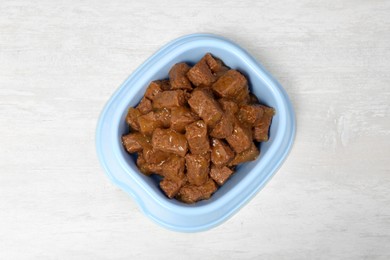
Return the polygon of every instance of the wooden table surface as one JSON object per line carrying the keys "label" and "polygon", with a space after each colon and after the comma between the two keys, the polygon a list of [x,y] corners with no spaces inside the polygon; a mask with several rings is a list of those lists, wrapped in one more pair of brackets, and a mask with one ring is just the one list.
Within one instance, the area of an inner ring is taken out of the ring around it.
{"label": "wooden table surface", "polygon": [[[136,1],[53,1],[1,0],[0,8],[0,259],[390,259],[390,1],[314,1]],[[163,45],[177,37],[196,32],[211,32],[230,38],[245,48],[273,74],[287,91],[296,110],[297,130],[295,144],[287,160],[267,186],[248,204],[228,221],[210,231],[192,234],[172,232],[158,226],[142,214],[133,200],[108,180],[98,162],[95,151],[95,128],[100,111],[110,96],[132,71]]]}

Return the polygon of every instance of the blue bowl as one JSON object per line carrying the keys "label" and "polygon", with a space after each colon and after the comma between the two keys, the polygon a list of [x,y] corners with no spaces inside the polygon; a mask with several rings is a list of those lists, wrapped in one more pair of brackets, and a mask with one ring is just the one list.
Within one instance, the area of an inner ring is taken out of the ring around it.
{"label": "blue bowl", "polygon": [[[219,36],[207,34],[193,34],[176,39],[169,43],[158,51],[142,64],[120,87],[113,95],[104,107],[99,119],[96,132],[96,143],[98,157],[109,179],[134,198],[143,212],[154,221],[164,227],[175,231],[188,232],[195,232],[209,229],[218,225],[225,221],[242,207],[267,183],[283,162],[292,146],[295,134],[295,120],[292,106],[285,91],[269,73],[247,52],[231,41]],[[157,79],[167,78],[169,69],[177,62],[197,63],[207,51],[223,60],[228,66],[245,74],[249,81],[251,90],[263,103],[276,109],[270,130],[270,141],[261,144],[261,154],[258,160],[238,166],[236,172],[210,199],[188,205],[175,200],[168,199],[160,190],[158,180],[144,175],[138,170],[133,157],[126,153],[122,146],[120,137],[129,130],[125,122],[128,107],[137,105],[150,82]]]}

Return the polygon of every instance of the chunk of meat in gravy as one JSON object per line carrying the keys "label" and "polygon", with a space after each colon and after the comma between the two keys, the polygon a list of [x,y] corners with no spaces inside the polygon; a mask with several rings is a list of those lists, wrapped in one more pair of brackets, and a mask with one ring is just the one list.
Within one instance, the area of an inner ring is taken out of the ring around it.
{"label": "chunk of meat in gravy", "polygon": [[210,135],[212,137],[221,139],[229,137],[233,132],[234,127],[234,115],[228,112],[225,112],[222,117],[221,119],[215,126],[211,132]]}
{"label": "chunk of meat in gravy", "polygon": [[127,125],[128,124],[131,128],[133,130],[138,131],[140,130],[138,122],[138,117],[142,115],[142,113],[137,109],[132,107],[130,108],[129,109],[126,118]]}
{"label": "chunk of meat in gravy", "polygon": [[163,163],[154,164],[150,163],[147,163],[142,153],[138,153],[138,155],[136,163],[141,172],[146,175],[155,174],[157,174],[162,175],[163,169]]}
{"label": "chunk of meat in gravy", "polygon": [[148,98],[144,97],[143,97],[140,102],[136,108],[139,109],[139,110],[142,114],[146,114],[152,111],[153,107],[152,109],[152,103]]}
{"label": "chunk of meat in gravy", "polygon": [[233,134],[226,138],[227,141],[236,153],[240,153],[244,151],[249,148],[252,142],[252,135],[251,130],[245,127],[236,120],[234,124]]}
{"label": "chunk of meat in gravy", "polygon": [[160,122],[160,125],[165,128],[169,128],[171,123],[171,113],[169,109],[165,108],[161,109],[156,109],[155,112],[155,119]]}
{"label": "chunk of meat in gravy", "polygon": [[171,155],[165,162],[162,166],[162,173],[165,179],[176,181],[182,180],[185,176],[184,172],[185,170],[185,158],[174,155]]}
{"label": "chunk of meat in gravy", "polygon": [[155,149],[170,153],[173,153],[178,155],[182,157],[184,157],[187,152],[188,148],[188,144],[186,139],[185,136],[173,130],[169,129],[163,129],[157,128],[153,133],[152,140],[152,144]]}
{"label": "chunk of meat in gravy", "polygon": [[207,126],[204,121],[200,120],[199,120],[187,126],[185,136],[188,142],[189,146],[189,148],[192,154],[202,154],[207,153],[210,149],[209,139],[207,133]]}
{"label": "chunk of meat in gravy", "polygon": [[175,180],[177,181],[166,179],[168,178],[164,178],[160,183],[160,187],[167,196],[167,197],[171,199],[176,196],[176,195],[182,186],[185,182],[185,178],[184,178],[180,180]]}
{"label": "chunk of meat in gravy", "polygon": [[139,130],[141,133],[149,136],[152,135],[153,131],[157,128],[163,127],[162,122],[156,120],[156,116],[154,112],[152,111],[145,115],[140,116],[137,118],[139,127]]}
{"label": "chunk of meat in gravy", "polygon": [[154,149],[152,145],[148,143],[148,144],[144,146],[142,152],[143,156],[148,163],[152,163],[156,164],[164,162],[170,155],[169,153],[161,151],[161,150]]}
{"label": "chunk of meat in gravy", "polygon": [[240,153],[236,154],[236,155],[233,160],[229,163],[229,166],[232,166],[240,164],[246,162],[255,160],[260,154],[260,152],[256,145],[252,142],[251,146],[246,150]]}
{"label": "chunk of meat in gravy", "polygon": [[146,137],[146,136],[138,132],[133,132],[135,133],[132,133],[122,136],[122,143],[126,149],[128,153],[133,153],[142,151],[144,146],[147,146],[150,142],[150,138]]}
{"label": "chunk of meat in gravy", "polygon": [[204,57],[190,69],[187,74],[188,79],[196,86],[211,86],[212,83],[217,79],[216,77],[209,66],[206,60],[206,57]]}
{"label": "chunk of meat in gravy", "polygon": [[249,93],[249,104],[259,104],[259,100],[256,95],[252,94],[254,93]]}
{"label": "chunk of meat in gravy", "polygon": [[188,182],[191,184],[198,185],[198,186],[204,184],[208,179],[209,169],[210,159],[210,155],[208,154],[199,155],[187,154],[185,158],[186,159],[187,173]]}
{"label": "chunk of meat in gravy", "polygon": [[187,101],[193,111],[201,118],[202,118],[207,125],[212,127],[222,118],[223,112],[219,104],[207,91],[203,90],[194,90],[192,93],[191,98]]}
{"label": "chunk of meat in gravy", "polygon": [[217,101],[220,103],[220,104],[223,110],[223,111],[233,113],[231,114],[236,114],[238,112],[239,108],[236,102],[233,101],[225,98],[222,98]]}
{"label": "chunk of meat in gravy", "polygon": [[169,77],[170,81],[171,89],[185,89],[192,90],[192,87],[190,82],[186,75],[190,68],[186,63],[178,63],[173,66],[169,72]]}
{"label": "chunk of meat in gravy", "polygon": [[237,117],[240,121],[241,122],[248,125],[253,126],[260,123],[260,122],[263,117],[264,111],[261,105],[244,105],[240,107],[239,112]]}
{"label": "chunk of meat in gravy", "polygon": [[198,116],[189,109],[185,107],[175,107],[171,109],[171,128],[176,131],[183,133],[185,131],[185,127],[197,120],[199,119]]}
{"label": "chunk of meat in gravy", "polygon": [[235,70],[229,70],[216,81],[212,86],[213,91],[220,97],[230,98],[234,100],[236,100],[238,94],[239,96],[240,92],[248,88],[247,85],[247,81],[245,77],[239,72]]}
{"label": "chunk of meat in gravy", "polygon": [[228,164],[233,158],[234,157],[234,153],[231,149],[224,141],[217,139],[212,139],[212,143],[211,160],[217,167],[221,167]]}
{"label": "chunk of meat in gravy", "polygon": [[221,167],[218,167],[214,165],[212,165],[210,172],[210,177],[220,186],[222,186],[234,172],[233,170],[225,166]]}
{"label": "chunk of meat in gravy", "polygon": [[145,97],[153,101],[155,96],[159,93],[163,91],[162,87],[161,89],[162,83],[163,82],[159,80],[157,81],[152,81],[149,85],[145,92]]}
{"label": "chunk of meat in gravy", "polygon": [[196,202],[200,200],[209,199],[213,193],[217,190],[217,186],[215,182],[210,178],[209,178],[207,182],[204,184],[200,186],[193,185],[191,184],[187,184],[182,187],[181,188],[176,196],[177,199],[183,202],[191,204]]}
{"label": "chunk of meat in gravy", "polygon": [[185,96],[183,90],[170,90],[168,91],[164,91],[159,93],[155,96],[152,104],[154,109],[169,108],[183,106],[185,103]]}
{"label": "chunk of meat in gravy", "polygon": [[264,111],[263,116],[259,121],[253,128],[253,137],[256,141],[261,142],[268,141],[269,137],[269,130],[272,119],[275,113],[274,109],[269,107],[260,105]]}

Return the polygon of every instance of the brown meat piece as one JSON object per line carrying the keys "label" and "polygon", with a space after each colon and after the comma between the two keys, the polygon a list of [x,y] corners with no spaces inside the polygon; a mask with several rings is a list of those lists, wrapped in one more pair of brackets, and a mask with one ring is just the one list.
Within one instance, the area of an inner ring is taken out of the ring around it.
{"label": "brown meat piece", "polygon": [[228,137],[226,139],[229,144],[233,149],[236,153],[240,153],[249,148],[252,142],[252,134],[250,130],[242,125],[236,120],[234,124],[233,133]]}
{"label": "brown meat piece", "polygon": [[127,124],[132,128],[130,129],[136,130],[134,131],[138,131],[140,130],[138,122],[138,117],[142,115],[142,114],[138,109],[131,107],[130,107],[127,114],[126,119]]}
{"label": "brown meat piece", "polygon": [[162,127],[167,128],[169,128],[171,123],[171,113],[169,109],[165,108],[161,109],[157,109],[155,112],[155,119],[161,123]]}
{"label": "brown meat piece", "polygon": [[139,131],[144,134],[149,136],[152,135],[153,131],[157,128],[163,127],[162,122],[156,120],[156,116],[154,112],[149,112],[148,114],[140,116],[138,118]]}
{"label": "brown meat piece", "polygon": [[223,112],[219,104],[207,91],[203,90],[193,90],[191,97],[188,102],[193,111],[200,117],[204,120],[207,125],[212,127],[222,118]]}
{"label": "brown meat piece", "polygon": [[221,139],[229,137],[233,132],[233,129],[234,117],[231,113],[225,112],[222,117],[220,121],[216,124],[212,131],[211,130],[210,136]]}
{"label": "brown meat piece", "polygon": [[253,130],[253,137],[256,141],[261,142],[268,141],[269,135],[269,130],[272,119],[275,113],[275,109],[266,106],[258,105],[261,106],[264,111],[263,117],[259,121],[254,127]]}
{"label": "brown meat piece", "polygon": [[248,92],[247,82],[246,78],[239,72],[235,70],[229,70],[216,81],[212,86],[213,91],[219,96],[221,97],[230,98],[236,101],[240,101],[242,100],[237,100],[237,96],[243,91],[246,89]]}
{"label": "brown meat piece", "polygon": [[207,153],[210,149],[209,139],[207,133],[207,126],[204,121],[200,120],[199,120],[187,126],[185,136],[188,142],[189,146],[189,148],[192,154],[202,154]]}
{"label": "brown meat piece", "polygon": [[228,164],[233,158],[234,157],[234,153],[231,149],[224,141],[216,139],[212,139],[212,143],[211,160],[217,167],[221,167]]}
{"label": "brown meat piece", "polygon": [[248,87],[244,87],[243,89],[238,92],[235,98],[235,99],[237,103],[242,105],[243,104],[248,104],[250,100],[249,91]]}
{"label": "brown meat piece", "polygon": [[192,83],[196,86],[211,86],[211,85],[217,78],[215,74],[212,71],[209,65],[208,65],[206,56],[205,56],[187,72],[187,76]]}
{"label": "brown meat piece", "polygon": [[221,167],[218,167],[214,165],[212,165],[210,172],[210,177],[220,186],[222,186],[227,180],[234,172],[233,170],[225,166]]}
{"label": "brown meat piece", "polygon": [[171,90],[170,80],[168,79],[163,79],[165,80],[160,80],[161,82],[161,89],[164,91]]}
{"label": "brown meat piece", "polygon": [[155,96],[159,93],[163,91],[161,87],[162,84],[160,80],[156,81],[152,81],[149,85],[145,92],[145,97],[153,101]]}
{"label": "brown meat piece", "polygon": [[199,186],[188,184],[185,185],[181,188],[176,196],[177,199],[183,202],[191,204],[201,200],[208,199],[210,198],[213,193],[217,190],[217,186],[214,181],[210,178],[209,178],[207,182],[203,185]]}
{"label": "brown meat piece", "polygon": [[207,154],[199,155],[187,154],[185,158],[186,160],[187,174],[188,182],[191,184],[198,185],[198,186],[203,184],[208,180],[209,168],[210,160],[210,156],[207,152]]}
{"label": "brown meat piece", "polygon": [[160,183],[160,187],[164,192],[167,196],[167,197],[171,199],[176,196],[176,195],[182,186],[185,182],[185,178],[175,181],[174,180],[170,180],[166,178],[164,178]]}
{"label": "brown meat piece", "polygon": [[172,90],[168,91],[164,91],[157,94],[154,98],[153,103],[153,109],[169,108],[183,106],[185,103],[185,96],[183,90]]}
{"label": "brown meat piece", "polygon": [[145,160],[148,163],[158,164],[163,162],[169,158],[170,154],[160,150],[154,149],[151,144],[147,143],[149,144],[144,145],[142,153]]}
{"label": "brown meat piece", "polygon": [[196,114],[189,110],[188,108],[184,107],[175,107],[171,109],[171,129],[172,129],[179,132],[184,132],[186,126],[199,119]]}
{"label": "brown meat piece", "polygon": [[171,68],[169,72],[170,84],[172,89],[185,89],[192,90],[192,87],[190,82],[186,75],[190,68],[186,63],[177,63]]}
{"label": "brown meat piece", "polygon": [[260,153],[259,149],[256,146],[252,141],[250,148],[240,153],[236,154],[236,155],[233,160],[229,163],[230,166],[237,165],[246,162],[255,160],[259,155]]}
{"label": "brown meat piece", "polygon": [[142,151],[144,146],[146,146],[149,144],[150,140],[150,138],[148,138],[144,135],[138,132],[133,132],[135,133],[132,133],[122,136],[122,142],[124,146],[129,153],[133,153]]}
{"label": "brown meat piece", "polygon": [[259,104],[259,101],[256,95],[252,93],[249,93],[249,104]]}
{"label": "brown meat piece", "polygon": [[181,157],[175,155],[171,155],[165,162],[162,166],[162,173],[165,179],[176,181],[182,180],[185,176],[184,172],[185,170],[185,158]]}
{"label": "brown meat piece", "polygon": [[246,124],[252,126],[259,124],[261,120],[263,117],[264,111],[261,105],[244,105],[240,107],[239,112],[237,117],[240,121],[241,123]]}
{"label": "brown meat piece", "polygon": [[178,155],[182,157],[184,157],[187,152],[188,148],[188,144],[186,139],[184,135],[180,134],[173,130],[167,129],[163,129],[157,128],[153,133],[152,140],[152,144],[155,149],[170,153],[173,153]]}
{"label": "brown meat piece", "polygon": [[221,60],[212,56],[210,53],[208,53],[204,56],[204,60],[205,58],[207,64],[211,71],[215,73],[220,71],[222,70],[224,66]]}
{"label": "brown meat piece", "polygon": [[142,154],[143,153],[139,153],[137,158],[137,162],[136,162],[138,167],[143,174],[147,175],[154,174],[152,173],[162,175],[163,171],[163,162],[161,163],[156,164],[148,163],[146,161]]}
{"label": "brown meat piece", "polygon": [[225,112],[229,112],[233,114],[236,114],[238,112],[239,108],[236,102],[233,101],[225,98],[222,98],[218,100],[222,108]]}
{"label": "brown meat piece", "polygon": [[144,97],[143,97],[140,102],[136,108],[143,114],[146,114],[152,111],[152,103],[148,98]]}

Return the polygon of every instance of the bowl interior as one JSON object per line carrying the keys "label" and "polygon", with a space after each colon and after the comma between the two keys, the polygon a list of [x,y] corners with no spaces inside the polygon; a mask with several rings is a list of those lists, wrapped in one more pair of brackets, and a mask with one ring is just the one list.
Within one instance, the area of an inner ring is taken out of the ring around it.
{"label": "bowl interior", "polygon": [[233,69],[237,69],[247,77],[249,83],[250,91],[258,97],[261,103],[276,108],[276,114],[273,118],[270,130],[270,137],[269,141],[260,144],[261,152],[260,157],[255,161],[243,164],[237,167],[235,174],[209,199],[190,205],[166,198],[159,187],[159,177],[155,176],[151,178],[140,173],[135,163],[136,157],[127,153],[124,149],[120,149],[119,159],[123,161],[128,173],[139,175],[145,188],[149,190],[157,199],[183,207],[198,207],[212,203],[227,195],[235,189],[248,175],[255,174],[258,178],[262,178],[262,172],[255,172],[251,170],[257,165],[262,163],[262,159],[267,153],[270,147],[278,135],[280,117],[278,110],[275,94],[268,86],[263,78],[259,74],[256,68],[249,65],[236,53],[225,49],[223,45],[214,46],[202,46],[187,48],[186,47],[178,48],[177,55],[164,56],[162,61],[150,65],[146,73],[139,77],[135,84],[127,89],[130,92],[125,95],[128,100],[124,102],[123,109],[117,132],[117,145],[121,147],[120,137],[129,132],[129,128],[125,122],[128,107],[136,106],[143,96],[146,89],[150,82],[155,80],[168,78],[168,73],[170,69],[175,63],[182,62],[186,62],[191,65],[195,64],[198,61],[208,52],[217,57],[223,60],[226,65]]}

